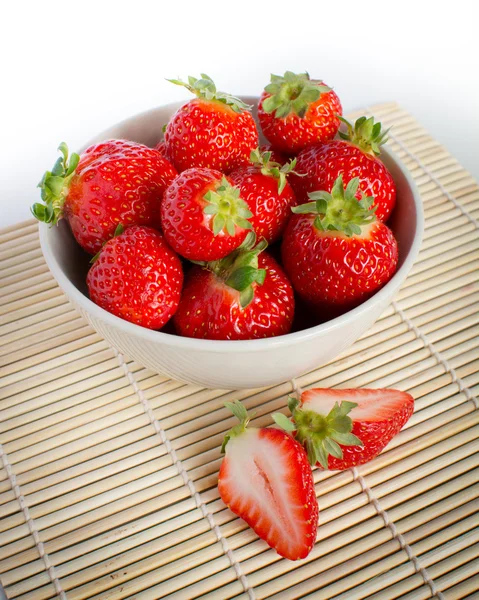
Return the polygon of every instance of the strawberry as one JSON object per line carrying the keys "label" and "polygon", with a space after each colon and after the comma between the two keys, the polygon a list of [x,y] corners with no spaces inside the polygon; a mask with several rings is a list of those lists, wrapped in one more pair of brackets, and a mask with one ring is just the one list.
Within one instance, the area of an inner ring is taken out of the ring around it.
{"label": "strawberry", "polygon": [[239,402],[225,404],[241,422],[232,428],[225,437],[222,449],[225,455],[220,468],[218,486],[220,497],[230,510],[244,520],[255,532],[262,539],[281,556],[290,560],[303,559],[309,554],[316,540],[318,521],[318,508],[311,469],[305,451],[299,443],[281,429],[248,427],[249,419],[246,408]]}
{"label": "strawberry", "polygon": [[274,414],[273,419],[287,431],[295,435],[296,439],[305,447],[311,465],[315,465],[332,470],[344,470],[367,462],[376,457],[399,432],[412,415],[414,408],[414,399],[410,394],[392,389],[324,389],[316,388],[301,393],[301,404],[296,398],[291,397],[288,405],[292,414],[293,423],[281,413]]}
{"label": "strawberry", "polygon": [[258,149],[251,153],[251,165],[239,168],[230,174],[230,179],[240,190],[240,194],[248,206],[253,215],[249,220],[259,240],[263,237],[269,245],[280,238],[291,214],[290,208],[296,204],[295,196],[293,190],[287,181],[287,175],[294,169],[295,159],[283,166],[271,160],[271,151],[261,153]]}
{"label": "strawberry", "polygon": [[35,203],[31,211],[37,219],[53,225],[62,217],[67,219],[75,238],[82,248],[91,254],[97,253],[105,242],[112,237],[118,224],[157,226],[159,221],[159,206],[165,189],[177,175],[176,169],[155,150],[141,144],[124,140],[110,140],[90,146],[80,157],[74,153],[68,158],[68,147],[64,142],[58,147],[62,154],[51,171],[47,171],[39,185],[44,204]]}
{"label": "strawberry", "polygon": [[240,189],[232,185],[232,180],[213,169],[201,168],[192,168],[181,173],[166,190],[161,207],[161,225],[167,240],[174,250],[187,259],[194,261],[212,261],[221,259],[228,255],[242,243],[252,226],[249,219],[252,215],[240,194]]}
{"label": "strawberry", "polygon": [[255,122],[250,112],[250,107],[234,96],[217,91],[214,83],[208,75],[202,74],[200,80],[190,76],[187,83],[180,80],[168,80],[173,83],[185,87],[197,97],[184,105],[173,115],[167,125],[164,136],[168,155],[179,172],[194,167],[206,167],[219,170],[226,173],[249,161],[250,152],[258,146],[258,135]]}
{"label": "strawberry", "polygon": [[155,146],[155,150],[157,150],[163,158],[169,160],[168,157],[166,147],[164,140],[162,140]]}
{"label": "strawberry", "polygon": [[284,267],[296,291],[309,303],[321,311],[334,315],[357,305],[369,297],[390,279],[395,271],[398,259],[397,243],[391,230],[383,223],[375,218],[375,209],[371,208],[374,198],[363,197],[359,203],[355,197],[359,183],[359,178],[351,179],[345,191],[341,175],[339,176],[330,194],[322,191],[308,194],[311,202],[293,208],[294,215],[290,219],[283,238],[282,253]]}
{"label": "strawberry", "polygon": [[297,74],[287,71],[283,77],[271,74],[271,83],[266,86],[260,98],[258,109],[258,117],[264,135],[273,146],[275,150],[289,154],[295,154],[311,144],[323,143],[334,138],[339,128],[340,122],[337,116],[342,114],[342,109],[338,96],[320,80],[311,80],[307,73]]}
{"label": "strawberry", "polygon": [[241,247],[223,260],[206,263],[202,266],[195,266],[187,273],[184,289],[178,310],[174,320],[177,331],[180,335],[197,338],[241,340],[270,337],[288,333],[291,329],[294,313],[294,297],[292,287],[281,268],[273,258],[263,251],[266,245],[264,241],[255,246],[255,235],[251,232]]}
{"label": "strawberry", "polygon": [[300,203],[308,202],[308,192],[323,190],[330,192],[338,176],[342,174],[345,185],[354,177],[359,177],[359,187],[356,194],[357,199],[361,200],[361,194],[375,197],[376,218],[385,222],[393,210],[396,199],[396,188],[393,178],[378,157],[381,145],[387,141],[387,132],[381,131],[381,123],[375,123],[373,118],[360,117],[353,126],[344,119],[340,119],[347,124],[348,133],[339,132],[343,140],[333,140],[321,145],[308,148],[299,153],[295,170],[301,177],[292,177],[291,181]]}
{"label": "strawberry", "polygon": [[131,226],[107,242],[100,251],[87,275],[87,283],[91,300],[106,310],[126,320],[151,329],[160,329],[175,313],[180,299],[183,277],[181,262],[159,232],[149,227],[139,226]]}
{"label": "strawberry", "polygon": [[259,147],[261,153],[269,152],[271,153],[270,157],[270,161],[277,163],[283,166],[284,165],[289,162],[290,159],[280,152],[273,148],[272,144],[264,144]]}

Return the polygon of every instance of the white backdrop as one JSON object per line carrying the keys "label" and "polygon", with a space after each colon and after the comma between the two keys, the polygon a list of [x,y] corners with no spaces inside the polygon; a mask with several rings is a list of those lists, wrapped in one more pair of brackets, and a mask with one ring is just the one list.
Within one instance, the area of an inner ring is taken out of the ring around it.
{"label": "white backdrop", "polygon": [[478,14],[475,0],[456,0],[450,3],[410,1],[392,2],[384,0],[325,2],[318,0],[286,1],[259,0],[185,1],[59,1],[2,3],[0,49],[1,91],[0,98],[1,131],[0,158],[0,227],[29,217],[29,205],[38,198],[37,184],[45,169],[52,167],[59,142],[64,140],[75,150],[98,132],[120,120],[157,105],[188,97],[188,93],[167,82],[165,78],[209,73],[221,89],[238,94],[258,94],[268,81],[270,72],[307,71],[335,88],[346,110],[393,99],[401,103],[479,179],[479,45],[476,35]]}

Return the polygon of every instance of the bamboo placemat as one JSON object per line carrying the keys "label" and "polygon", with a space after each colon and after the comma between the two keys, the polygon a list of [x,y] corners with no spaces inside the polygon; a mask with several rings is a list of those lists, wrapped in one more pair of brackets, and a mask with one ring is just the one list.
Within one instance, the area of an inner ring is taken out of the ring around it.
{"label": "bamboo placemat", "polygon": [[475,397],[479,389],[479,187],[470,175],[404,111],[393,103],[370,109],[387,126],[393,126],[389,145],[405,162],[419,186],[425,206],[426,230],[420,256],[396,300],[366,334],[336,360],[298,379],[296,385],[396,387],[410,392],[416,399],[416,411],[405,429],[374,462],[342,473],[314,472],[321,517],[317,544],[306,561],[292,562],[281,559],[223,505],[216,490],[222,435],[234,422],[222,403],[238,398],[257,413],[254,425],[268,424],[270,413],[284,407],[292,382],[265,389],[231,392],[181,384],[149,371],[113,351],[72,308],[49,273],[40,251],[36,224],[31,221],[0,231],[0,362],[0,450],[3,466],[0,475],[0,578],[9,599],[157,599],[297,598],[369,600],[478,597],[479,545],[479,404]]}

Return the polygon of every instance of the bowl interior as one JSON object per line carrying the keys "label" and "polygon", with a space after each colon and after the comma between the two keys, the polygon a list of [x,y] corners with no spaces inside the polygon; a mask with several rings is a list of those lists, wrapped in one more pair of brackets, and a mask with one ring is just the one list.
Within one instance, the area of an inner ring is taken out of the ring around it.
{"label": "bowl interior", "polygon": [[[397,158],[385,149],[381,157],[394,178],[397,189],[397,203],[388,224],[395,234],[399,248],[399,260],[397,272],[383,290],[389,286],[397,287],[407,274],[418,251],[422,232],[422,215],[419,196],[407,171]],[[81,303],[91,304],[87,297],[86,276],[89,266],[89,257],[76,243],[65,220],[61,220],[57,227],[49,228],[43,237],[48,248],[47,259],[54,274],[59,269],[66,278],[82,295]],[[153,146],[163,137],[162,127],[182,103],[175,103],[151,110],[127,120],[99,134],[85,146],[110,138],[123,138]],[[253,106],[253,113],[256,117],[257,97],[243,97],[244,101]],[[169,334],[150,332],[159,336],[171,338]],[[54,262],[48,259],[48,255],[54,258]],[[293,333],[282,338],[297,335]],[[321,324],[311,329],[321,328]],[[121,320],[114,317],[118,324]]]}

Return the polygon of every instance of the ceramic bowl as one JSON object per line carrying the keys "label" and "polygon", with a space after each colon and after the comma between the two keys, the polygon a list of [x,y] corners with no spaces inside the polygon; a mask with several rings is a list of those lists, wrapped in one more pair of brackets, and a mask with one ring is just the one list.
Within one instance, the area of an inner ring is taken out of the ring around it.
{"label": "ceramic bowl", "polygon": [[[381,314],[390,302],[405,279],[418,254],[423,230],[423,214],[420,196],[407,170],[398,158],[385,148],[382,159],[392,174],[397,186],[397,205],[388,223],[397,238],[399,249],[399,262],[397,272],[386,285],[361,305],[337,318],[311,328],[274,338],[245,341],[219,341],[192,339],[146,329],[118,318],[96,305],[87,297],[85,279],[88,262],[73,237],[66,222],[62,220],[55,228],[40,224],[40,240],[45,259],[53,275],[71,302],[96,331],[118,350],[147,368],[175,379],[212,388],[232,389],[261,387],[287,381],[332,360],[365,332]],[[162,138],[162,127],[181,104],[170,104],[136,116],[105,131],[87,144],[111,138],[125,138],[153,146]],[[256,107],[257,98],[245,97],[245,101]]]}

